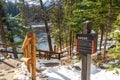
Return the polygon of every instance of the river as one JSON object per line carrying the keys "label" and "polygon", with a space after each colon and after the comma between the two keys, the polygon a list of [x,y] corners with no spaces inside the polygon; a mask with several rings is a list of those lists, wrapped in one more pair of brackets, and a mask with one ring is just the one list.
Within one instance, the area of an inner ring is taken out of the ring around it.
{"label": "river", "polygon": [[[48,50],[49,50],[48,44],[47,35],[45,31],[41,30],[42,31],[38,31],[34,32],[36,33],[36,43],[37,49]],[[55,39],[51,38],[52,44],[53,47],[54,45],[54,40]],[[51,37],[52,37],[52,36],[51,35]]]}

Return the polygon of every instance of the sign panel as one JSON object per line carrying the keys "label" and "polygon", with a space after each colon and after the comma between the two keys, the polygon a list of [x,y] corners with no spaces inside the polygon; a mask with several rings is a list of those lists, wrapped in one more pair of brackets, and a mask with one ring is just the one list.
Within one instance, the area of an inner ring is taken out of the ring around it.
{"label": "sign panel", "polygon": [[94,36],[91,34],[77,34],[76,39],[77,37],[77,51],[83,54],[91,54],[95,52],[94,49]]}

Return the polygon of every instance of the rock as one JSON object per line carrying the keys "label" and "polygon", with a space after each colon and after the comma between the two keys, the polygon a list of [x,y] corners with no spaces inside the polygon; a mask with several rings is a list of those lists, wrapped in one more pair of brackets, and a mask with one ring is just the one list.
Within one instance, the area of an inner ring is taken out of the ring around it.
{"label": "rock", "polygon": [[4,76],[3,72],[2,74],[1,72],[0,76]]}
{"label": "rock", "polygon": [[66,56],[70,55],[66,52],[62,54],[64,55],[62,56]]}
{"label": "rock", "polygon": [[91,64],[91,74],[95,74],[99,72],[100,70],[93,64]]}
{"label": "rock", "polygon": [[77,56],[73,56],[72,59],[77,59]]}
{"label": "rock", "polygon": [[15,71],[13,70],[9,71],[7,72],[9,73],[13,73]]}
{"label": "rock", "polygon": [[40,80],[48,80],[45,78],[40,78]]}
{"label": "rock", "polygon": [[38,62],[36,62],[36,68],[39,69],[40,67],[44,67],[46,66],[42,63]]}
{"label": "rock", "polygon": [[13,80],[18,80],[18,76],[16,75],[14,75],[13,78]]}
{"label": "rock", "polygon": [[18,75],[18,80],[29,80],[29,77],[24,75]]}
{"label": "rock", "polygon": [[80,61],[75,63],[74,63],[72,67],[79,67],[81,69],[82,68],[81,64],[82,66],[82,62]]}
{"label": "rock", "polygon": [[66,64],[71,62],[71,58],[68,54],[68,56],[62,57],[60,61],[61,61],[61,65],[66,65]]}
{"label": "rock", "polygon": [[78,66],[73,66],[73,68],[79,71],[82,69]]}
{"label": "rock", "polygon": [[36,71],[38,72],[41,72],[47,69],[44,67],[40,67],[39,68],[38,67]]}
{"label": "rock", "polygon": [[11,70],[9,69],[5,69],[5,71]]}
{"label": "rock", "polygon": [[16,66],[16,67],[20,68],[21,67],[21,63],[17,63]]}
{"label": "rock", "polygon": [[5,78],[0,78],[0,80],[8,80]]}
{"label": "rock", "polygon": [[40,80],[40,79],[37,75],[36,80]]}
{"label": "rock", "polygon": [[102,69],[107,69],[111,66],[106,64],[105,64],[101,64],[98,66]]}
{"label": "rock", "polygon": [[[24,80],[30,80],[30,79],[27,75],[25,78],[24,76]],[[37,80],[37,79],[36,78],[36,80]]]}

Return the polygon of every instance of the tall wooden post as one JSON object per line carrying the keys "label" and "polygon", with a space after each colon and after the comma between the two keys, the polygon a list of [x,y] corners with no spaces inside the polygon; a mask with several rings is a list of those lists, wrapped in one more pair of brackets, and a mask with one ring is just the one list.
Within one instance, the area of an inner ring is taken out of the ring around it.
{"label": "tall wooden post", "polygon": [[83,23],[82,32],[82,34],[78,34],[76,35],[77,41],[77,47],[76,47],[78,52],[81,54],[82,54],[82,67],[81,80],[90,80],[90,73],[91,69],[90,71],[91,67],[91,54],[95,53],[96,52],[97,44],[97,39],[95,38],[97,38],[96,34],[92,32],[92,22],[88,21],[87,21]]}
{"label": "tall wooden post", "polygon": [[13,46],[12,49],[13,47],[14,58],[18,58],[16,50],[16,47]]}
{"label": "tall wooden post", "polygon": [[36,80],[36,40],[35,35],[34,33],[31,41],[31,54],[32,58],[31,56],[32,65],[31,63],[32,67],[32,80]]}
{"label": "tall wooden post", "polygon": [[[85,53],[87,54],[82,54],[82,75],[81,80],[90,80],[90,73],[91,69],[90,71],[91,67],[91,54],[89,54]],[[89,21],[87,21],[83,23],[82,30],[82,34],[90,34],[90,33],[92,29],[92,23]]]}
{"label": "tall wooden post", "polygon": [[[24,51],[24,55],[25,59],[24,57],[23,59],[27,66],[29,72],[33,72],[32,73],[31,77],[32,75],[32,80],[36,80],[36,38],[34,33],[30,32],[28,32],[23,43],[22,48]],[[32,68],[31,69],[31,67],[32,67]]]}

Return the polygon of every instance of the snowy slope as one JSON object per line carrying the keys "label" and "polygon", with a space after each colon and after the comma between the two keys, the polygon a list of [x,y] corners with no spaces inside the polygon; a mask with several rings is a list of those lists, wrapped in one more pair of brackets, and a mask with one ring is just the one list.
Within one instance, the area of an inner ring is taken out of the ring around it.
{"label": "snowy slope", "polygon": [[[45,62],[43,60],[41,61],[37,61],[37,67],[43,68],[42,67],[42,66],[46,68],[47,69],[41,72],[43,73],[37,73],[37,76],[36,80],[38,80],[42,77],[40,76],[45,77],[48,79],[46,80],[81,80],[81,70],[78,70],[71,66],[72,65],[67,66],[61,65],[53,67],[45,67],[44,63],[46,63],[47,63],[47,60],[45,60]],[[116,69],[112,71],[108,71],[101,69],[99,69],[94,65],[92,63],[91,68],[91,80],[120,80],[120,76],[119,74],[115,74],[117,73],[115,72],[120,73],[120,70],[118,69]],[[22,63],[19,67],[21,68],[17,69],[16,69],[14,78],[18,78],[18,80],[29,80],[30,74],[27,70],[24,63]],[[58,63],[55,61],[48,61],[48,63],[53,62],[54,63]],[[38,74],[41,74],[41,76],[39,75]],[[77,63],[80,64],[82,63]]]}

